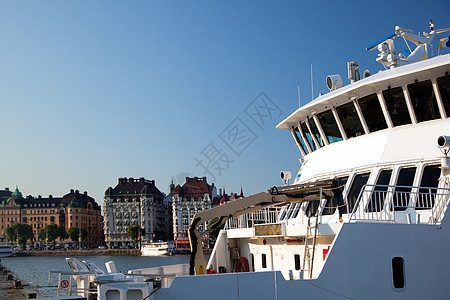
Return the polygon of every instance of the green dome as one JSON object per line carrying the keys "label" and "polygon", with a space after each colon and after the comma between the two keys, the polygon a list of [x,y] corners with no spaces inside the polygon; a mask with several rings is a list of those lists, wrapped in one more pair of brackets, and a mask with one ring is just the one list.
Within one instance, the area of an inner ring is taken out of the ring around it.
{"label": "green dome", "polygon": [[12,193],[11,197],[14,198],[23,198],[22,194],[19,190],[17,186],[16,187],[16,188],[14,192]]}
{"label": "green dome", "polygon": [[80,202],[75,198],[73,198],[69,204],[68,207],[71,208],[82,208],[82,203]]}

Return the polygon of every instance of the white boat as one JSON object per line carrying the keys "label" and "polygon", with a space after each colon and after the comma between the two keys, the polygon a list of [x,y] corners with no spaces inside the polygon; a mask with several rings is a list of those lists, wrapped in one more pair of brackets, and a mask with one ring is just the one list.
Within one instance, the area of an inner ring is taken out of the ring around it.
{"label": "white boat", "polygon": [[[327,81],[330,91],[295,111],[276,127],[290,131],[302,155],[302,168],[289,186],[290,172],[280,173],[285,185],[197,213],[189,229],[192,253],[189,265],[182,265],[132,270],[124,278],[114,281],[114,272],[96,276],[95,284],[99,299],[107,299],[109,294],[123,300],[132,294],[140,299],[355,299],[449,299],[450,287],[447,283],[450,266],[450,214],[446,213],[450,196],[450,53],[431,57],[430,46],[434,37],[450,29],[433,30],[420,36],[397,26],[394,33],[369,47],[381,51],[377,59],[386,69],[360,80],[357,63],[348,63],[351,84],[344,86],[338,75],[328,76]],[[216,221],[209,231],[225,223],[225,229],[221,230],[208,262],[203,259],[202,236],[197,229],[198,225],[205,224],[210,220]],[[393,46],[396,38],[411,42],[416,46],[409,56],[398,54]]]}
{"label": "white boat", "polygon": [[9,257],[9,256],[13,256],[16,252],[12,247],[13,246],[7,245],[0,245],[0,258]]}
{"label": "white boat", "polygon": [[158,242],[153,242],[143,243],[141,250],[141,255],[144,256],[152,256],[169,255],[173,255],[175,252],[175,247],[173,243],[174,242],[165,242],[162,241]]}

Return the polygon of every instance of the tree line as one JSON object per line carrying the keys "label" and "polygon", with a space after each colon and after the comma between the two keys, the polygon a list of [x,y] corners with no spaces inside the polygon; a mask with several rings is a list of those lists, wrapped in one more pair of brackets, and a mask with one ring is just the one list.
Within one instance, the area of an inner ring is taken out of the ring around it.
{"label": "tree line", "polygon": [[[84,240],[88,235],[88,231],[84,228],[71,227],[67,232],[64,227],[53,224],[49,224],[38,232],[38,238],[46,243],[53,243],[53,247],[54,247],[58,238],[62,241],[69,238],[73,241],[81,242],[79,239]],[[28,240],[31,241],[34,237],[32,226],[25,224],[17,223],[5,229],[7,237],[9,241],[16,241],[23,250]],[[128,236],[137,243],[144,234],[145,236],[145,229],[136,225],[128,227]]]}
{"label": "tree line", "polygon": [[[65,227],[54,224],[50,224],[41,229],[38,233],[38,238],[43,241],[47,243],[52,243],[55,247],[56,239],[60,238],[61,241],[63,241],[69,237],[72,241],[79,241],[81,230],[81,240],[85,239],[88,235],[88,231],[84,228],[71,227],[67,232],[65,229]],[[31,226],[27,224],[17,223],[7,228],[6,228],[5,232],[9,241],[15,241],[18,243],[19,247],[24,248],[28,240],[32,240],[34,237],[33,230]]]}

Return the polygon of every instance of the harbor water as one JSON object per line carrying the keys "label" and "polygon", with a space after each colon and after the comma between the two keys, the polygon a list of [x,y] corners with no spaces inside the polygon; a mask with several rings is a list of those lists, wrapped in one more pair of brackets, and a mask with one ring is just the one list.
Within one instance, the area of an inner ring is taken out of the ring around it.
{"label": "harbor water", "polygon": [[[52,274],[49,281],[49,271],[71,271],[64,256],[30,256],[18,257],[14,256],[0,259],[2,264],[13,272],[23,281],[27,283],[39,293],[42,297],[56,296],[56,289],[58,278],[58,274]],[[159,256],[119,256],[93,255],[91,256],[75,256],[81,261],[86,260],[90,260],[106,271],[105,263],[109,261],[114,261],[118,271],[125,273],[129,270],[167,265],[189,263],[189,255]]]}

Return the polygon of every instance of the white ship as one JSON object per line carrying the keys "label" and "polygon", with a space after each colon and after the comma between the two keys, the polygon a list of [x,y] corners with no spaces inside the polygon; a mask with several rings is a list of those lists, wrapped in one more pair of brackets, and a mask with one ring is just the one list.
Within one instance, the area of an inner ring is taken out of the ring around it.
{"label": "white ship", "polygon": [[[339,75],[328,76],[327,82],[330,92],[299,108],[276,127],[290,131],[302,155],[302,166],[292,185],[288,185],[289,172],[281,172],[285,185],[198,213],[190,226],[191,264],[134,270],[119,275],[109,266],[109,272],[97,274],[92,266],[87,272],[93,276],[98,299],[219,299],[446,299],[450,296],[447,272],[450,268],[450,215],[446,213],[450,197],[450,54],[432,56],[431,45],[434,37],[450,29],[434,30],[418,35],[397,26],[394,33],[369,47],[381,51],[377,59],[386,69],[360,79],[358,67],[354,62],[348,64],[351,84],[343,86]],[[222,224],[227,225],[220,233],[208,262],[203,259],[202,236],[195,227],[210,220],[217,220],[210,230]],[[403,40],[416,47],[407,56],[396,52],[393,41]],[[82,289],[84,275],[80,273],[77,282]]]}
{"label": "white ship", "polygon": [[9,245],[0,245],[0,258],[12,256],[17,252],[13,249],[13,247]]}
{"label": "white ship", "polygon": [[173,255],[175,252],[175,247],[173,242],[165,242],[161,241],[159,242],[153,242],[143,243],[141,250],[141,255],[146,256],[154,256],[169,255]]}

